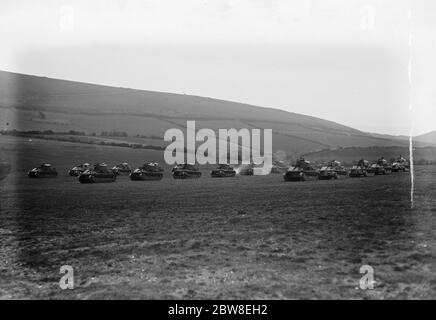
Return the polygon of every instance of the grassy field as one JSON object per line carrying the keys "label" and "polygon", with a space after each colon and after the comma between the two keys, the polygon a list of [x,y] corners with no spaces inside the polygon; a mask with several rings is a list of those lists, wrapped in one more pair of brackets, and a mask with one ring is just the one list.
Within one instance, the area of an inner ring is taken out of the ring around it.
{"label": "grassy field", "polygon": [[[183,181],[173,180],[167,171],[163,181],[133,182],[124,176],[111,184],[81,185],[77,180],[66,175],[66,170],[82,158],[87,161],[102,159],[112,163],[125,159],[135,164],[148,160],[160,161],[162,154],[155,151],[81,145],[0,137],[1,160],[12,163],[11,173],[0,183],[0,298],[86,299],[113,298],[152,298],[283,299],[326,298],[363,299],[436,298],[436,235],[435,231],[436,211],[436,167],[416,167],[415,209],[410,209],[410,175],[402,173],[358,179],[346,178],[334,181],[285,182],[280,175],[212,179],[205,168],[201,179]],[[43,161],[51,161],[61,173],[57,179],[30,180],[23,171]],[[375,289],[366,291],[359,289],[360,266],[370,264],[375,270]],[[75,290],[61,290],[59,286],[61,265],[72,265],[75,273]]]}

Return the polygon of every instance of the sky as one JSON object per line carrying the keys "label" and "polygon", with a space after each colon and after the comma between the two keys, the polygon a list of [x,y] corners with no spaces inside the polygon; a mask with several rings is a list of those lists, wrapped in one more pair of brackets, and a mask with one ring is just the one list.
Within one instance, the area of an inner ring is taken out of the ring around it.
{"label": "sky", "polygon": [[93,1],[75,0],[44,0],[36,1],[2,0],[0,10],[0,70],[86,82],[156,91],[191,94],[276,108],[330,120],[365,131],[397,135],[422,134],[436,129],[436,93],[434,89],[436,70],[436,18],[436,2],[432,0],[303,0],[298,1],[282,0],[101,0]]}

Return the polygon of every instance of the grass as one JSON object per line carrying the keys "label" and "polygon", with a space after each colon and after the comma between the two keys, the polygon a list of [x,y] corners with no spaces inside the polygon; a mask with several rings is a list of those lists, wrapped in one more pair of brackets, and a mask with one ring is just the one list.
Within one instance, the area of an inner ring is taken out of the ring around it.
{"label": "grass", "polygon": [[[7,141],[3,141],[3,158],[18,159],[9,175],[0,182],[1,197],[0,232],[0,298],[87,299],[139,298],[224,299],[285,299],[326,298],[363,299],[436,298],[435,240],[436,184],[433,178],[436,172],[434,167],[417,167],[415,209],[410,209],[410,176],[402,173],[359,179],[346,178],[333,181],[284,182],[280,175],[211,179],[205,170],[201,179],[181,181],[170,178],[168,170],[163,180],[135,183],[122,176],[113,184],[82,185],[64,173],[70,163],[75,162],[71,157],[71,145],[51,142],[43,148],[20,147],[21,142],[14,140],[15,149]],[[33,162],[39,163],[43,157],[57,164],[61,173],[57,179],[29,180],[20,169]],[[370,264],[375,270],[375,290],[359,290],[359,269],[364,264]],[[59,270],[62,265],[72,265],[75,271],[75,289],[64,291],[59,288]],[[109,160],[119,156],[110,146],[86,150],[90,156],[93,150]],[[132,149],[126,158],[142,159]]]}

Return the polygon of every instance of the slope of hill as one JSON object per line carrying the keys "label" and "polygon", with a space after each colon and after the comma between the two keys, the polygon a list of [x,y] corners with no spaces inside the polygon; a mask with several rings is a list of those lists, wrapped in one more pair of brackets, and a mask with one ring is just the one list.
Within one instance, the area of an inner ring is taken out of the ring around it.
{"label": "slope of hill", "polygon": [[436,144],[436,131],[433,131],[428,133],[414,137],[414,140],[421,143],[427,143]]}
{"label": "slope of hill", "polygon": [[239,103],[195,96],[127,89],[33,76],[0,71],[0,129],[69,131],[78,130],[89,133],[115,130],[127,132],[131,136],[162,137],[167,129],[175,127],[184,129],[188,120],[196,120],[197,128],[225,129],[236,128],[267,128],[273,130],[273,151],[282,150],[292,155],[329,148],[357,146],[358,147],[381,146],[406,146],[408,141],[374,135],[332,122],[309,116]]}

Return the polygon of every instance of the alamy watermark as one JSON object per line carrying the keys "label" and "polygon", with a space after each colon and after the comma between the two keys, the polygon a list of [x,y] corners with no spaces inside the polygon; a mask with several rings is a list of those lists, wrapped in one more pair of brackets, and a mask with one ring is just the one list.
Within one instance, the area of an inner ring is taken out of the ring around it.
{"label": "alamy watermark", "polygon": [[68,265],[65,265],[61,266],[60,271],[59,273],[63,275],[62,276],[59,282],[59,285],[62,290],[70,289],[74,289],[74,271],[72,266]]}
{"label": "alamy watermark", "polygon": [[[193,164],[197,163],[201,165],[206,164],[225,164],[253,164],[258,166],[254,172],[257,175],[265,175],[270,173],[272,166],[272,129],[250,129],[243,128],[238,130],[234,129],[218,129],[218,137],[213,129],[204,128],[196,131],[195,121],[187,121],[186,134],[186,139],[183,131],[176,128],[169,129],[165,132],[164,141],[172,142],[166,148],[164,154],[165,162],[169,165],[189,163]],[[263,131],[263,145],[261,138],[261,131]],[[197,147],[197,142],[202,143]]]}
{"label": "alamy watermark", "polygon": [[360,268],[360,274],[364,274],[361,278],[359,282],[359,285],[360,289],[365,290],[373,290],[375,281],[374,280],[374,268],[368,265],[362,265]]}

